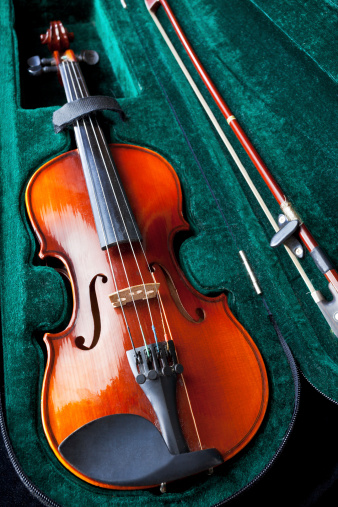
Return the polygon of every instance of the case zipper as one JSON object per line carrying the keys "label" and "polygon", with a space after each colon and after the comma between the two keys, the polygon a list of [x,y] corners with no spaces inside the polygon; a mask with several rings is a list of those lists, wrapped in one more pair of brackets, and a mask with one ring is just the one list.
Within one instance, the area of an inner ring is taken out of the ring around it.
{"label": "case zipper", "polygon": [[37,499],[44,505],[47,507],[63,507],[57,503],[48,498],[43,492],[39,490],[27,476],[22,469],[17,459],[10,441],[6,426],[4,415],[3,404],[3,392],[1,392],[0,397],[0,426],[1,432],[8,455],[11,462],[18,476],[22,482],[33,496]]}

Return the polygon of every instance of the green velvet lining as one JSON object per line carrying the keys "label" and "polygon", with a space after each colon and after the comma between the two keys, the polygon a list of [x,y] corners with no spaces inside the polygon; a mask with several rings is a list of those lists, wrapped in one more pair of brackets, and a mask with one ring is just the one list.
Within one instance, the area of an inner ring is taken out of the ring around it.
{"label": "green velvet lining", "polygon": [[[273,232],[233,162],[219,141],[152,21],[142,0],[127,0],[128,9],[123,9],[119,1],[98,0],[69,2],[15,0],[14,5],[8,0],[0,4],[0,21],[5,50],[1,63],[1,146],[1,302],[7,427],[15,452],[25,472],[42,491],[61,505],[165,505],[200,506],[213,505],[242,489],[263,470],[280,446],[292,417],[294,396],[292,376],[284,354],[269,322],[261,299],[256,297],[238,255],[238,249],[245,250],[264,290],[264,296],[305,375],[321,391],[337,401],[337,338],[331,333],[283,249],[272,251],[267,244]],[[202,475],[169,487],[166,495],[159,496],[156,490],[125,492],[106,490],[88,485],[67,472],[54,456],[44,437],[39,412],[39,400],[45,361],[42,333],[64,326],[68,316],[70,302],[60,275],[50,268],[41,266],[37,258],[37,245],[25,214],[24,191],[30,177],[44,162],[70,149],[73,141],[69,133],[54,134],[51,120],[52,112],[66,101],[54,74],[35,79],[27,75],[25,59],[34,54],[48,55],[37,39],[53,19],[60,19],[75,35],[74,50],[98,49],[101,60],[99,66],[83,69],[91,94],[115,94],[128,117],[128,123],[120,123],[113,114],[107,113],[105,128],[109,139],[150,147],[164,156],[175,168],[182,184],[186,217],[191,225],[192,235],[181,244],[178,257],[187,277],[200,292],[211,294],[228,291],[231,309],[253,338],[261,351],[267,367],[271,393],[267,415],[256,437],[240,454],[216,470],[212,477]],[[333,119],[336,89],[333,79],[335,60],[330,48],[333,32],[322,28],[337,21],[337,9],[332,3],[306,2],[305,11],[297,0],[290,0],[282,8],[279,2],[239,0],[234,2],[171,0],[172,7],[208,71],[265,161],[295,205],[313,233],[338,265],[338,246],[333,240],[337,224],[336,173],[334,168],[337,152],[337,126]],[[220,114],[205,93],[207,99],[271,210],[277,215],[278,207]],[[314,284],[327,295],[326,283],[307,256],[303,264]],[[222,211],[217,207],[200,169],[204,171]],[[157,14],[172,35],[172,31],[161,8]],[[189,64],[173,34],[172,38],[189,68]]]}

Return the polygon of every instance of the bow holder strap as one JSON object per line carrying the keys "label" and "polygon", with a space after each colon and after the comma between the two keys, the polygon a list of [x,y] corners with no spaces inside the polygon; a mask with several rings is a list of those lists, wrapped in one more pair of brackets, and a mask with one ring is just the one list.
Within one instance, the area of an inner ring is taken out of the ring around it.
{"label": "bow holder strap", "polygon": [[123,121],[126,121],[126,116],[119,104],[114,98],[106,96],[89,96],[87,97],[83,97],[67,103],[59,109],[53,113],[53,122],[55,133],[59,133],[65,128],[72,124],[77,120],[93,112],[104,110],[111,110],[118,113]]}

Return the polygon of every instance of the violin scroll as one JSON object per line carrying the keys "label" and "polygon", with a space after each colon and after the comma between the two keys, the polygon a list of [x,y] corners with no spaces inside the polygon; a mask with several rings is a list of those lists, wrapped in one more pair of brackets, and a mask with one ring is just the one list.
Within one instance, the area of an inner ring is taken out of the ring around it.
{"label": "violin scroll", "polygon": [[51,21],[49,30],[47,29],[46,33],[40,35],[40,39],[42,44],[47,44],[48,48],[51,52],[56,51],[62,52],[70,48],[70,44],[74,39],[74,33],[67,30],[63,25],[61,21]]}

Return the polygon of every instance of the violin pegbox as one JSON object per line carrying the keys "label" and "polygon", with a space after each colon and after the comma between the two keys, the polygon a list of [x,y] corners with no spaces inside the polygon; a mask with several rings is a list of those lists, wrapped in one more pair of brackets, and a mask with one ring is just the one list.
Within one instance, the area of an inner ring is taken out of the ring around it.
{"label": "violin pegbox", "polygon": [[99,56],[97,52],[92,50],[84,50],[79,54],[75,55],[70,49],[70,42],[74,41],[74,36],[73,32],[69,32],[63,25],[61,21],[52,21],[49,28],[46,33],[40,35],[41,44],[47,44],[48,48],[53,54],[53,58],[41,58],[38,56],[34,56],[28,59],[27,62],[29,67],[28,72],[35,76],[39,76],[45,73],[56,72],[58,69],[58,65],[62,59],[66,59],[69,58],[74,61],[84,62],[89,65],[93,65],[97,64],[99,60]]}

